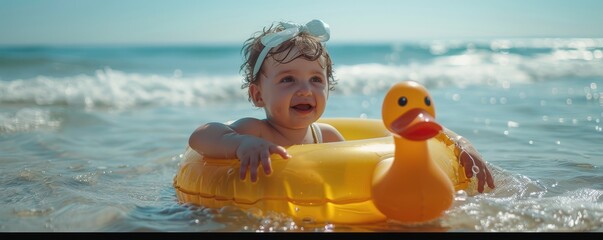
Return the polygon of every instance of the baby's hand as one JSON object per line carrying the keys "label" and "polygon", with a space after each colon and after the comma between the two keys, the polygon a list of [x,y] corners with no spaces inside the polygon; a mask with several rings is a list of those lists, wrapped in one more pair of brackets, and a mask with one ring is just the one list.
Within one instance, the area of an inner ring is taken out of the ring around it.
{"label": "baby's hand", "polygon": [[491,189],[495,188],[494,181],[492,176],[489,170],[486,165],[482,159],[481,155],[474,149],[470,143],[463,141],[459,141],[457,146],[460,145],[459,148],[465,150],[460,152],[459,157],[460,164],[464,167],[466,176],[469,178],[473,177],[474,169],[477,173],[478,187],[478,192],[482,193],[484,190],[484,185],[487,184]]}
{"label": "baby's hand", "polygon": [[246,136],[237,149],[236,154],[240,162],[240,179],[244,181],[248,168],[250,173],[250,178],[252,182],[257,181],[258,169],[260,162],[266,175],[271,174],[271,168],[270,155],[275,153],[280,155],[282,158],[287,159],[291,157],[287,152],[285,148],[274,144],[257,137],[251,136]]}

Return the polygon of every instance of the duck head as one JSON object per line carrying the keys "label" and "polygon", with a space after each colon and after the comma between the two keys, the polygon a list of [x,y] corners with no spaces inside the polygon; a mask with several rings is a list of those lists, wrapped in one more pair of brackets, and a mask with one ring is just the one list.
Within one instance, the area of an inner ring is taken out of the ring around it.
{"label": "duck head", "polygon": [[435,120],[435,107],[430,95],[425,87],[413,81],[405,81],[393,85],[385,97],[382,107],[382,118],[386,128],[396,136],[415,141],[424,141],[437,135],[443,128]]}
{"label": "duck head", "polygon": [[454,188],[450,179],[443,171],[431,158],[428,147],[427,140],[437,135],[442,130],[442,126],[435,121],[435,111],[434,104],[426,88],[418,83],[412,81],[398,82],[391,87],[384,99],[382,107],[382,120],[388,130],[392,132],[395,146],[394,157],[383,160],[375,168],[372,186],[372,196],[374,205],[388,218],[405,223],[425,222],[437,218],[452,205],[454,193]]}

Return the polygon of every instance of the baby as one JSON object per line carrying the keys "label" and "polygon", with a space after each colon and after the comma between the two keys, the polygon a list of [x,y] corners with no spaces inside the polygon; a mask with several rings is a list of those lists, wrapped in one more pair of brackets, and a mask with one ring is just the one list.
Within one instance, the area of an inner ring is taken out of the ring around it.
{"label": "baby", "polygon": [[[240,160],[240,178],[245,179],[248,170],[252,183],[257,180],[259,166],[261,165],[265,174],[271,174],[270,154],[277,154],[286,159],[291,157],[285,148],[293,145],[344,141],[343,136],[332,125],[316,122],[324,112],[329,93],[336,83],[333,74],[331,58],[323,42],[329,41],[330,33],[329,26],[320,20],[313,20],[304,25],[287,22],[282,22],[264,29],[245,41],[243,49],[246,60],[240,68],[246,75],[242,88],[248,88],[248,98],[255,106],[264,108],[266,119],[242,118],[229,124],[211,122],[198,127],[189,138],[189,146],[196,151],[208,157],[229,159],[236,158]],[[466,151],[472,155],[474,160],[464,164],[468,177],[472,176],[473,161],[478,168],[478,190],[482,193],[485,180],[492,189],[493,179],[477,151]],[[466,149],[472,149],[470,142],[464,142]]]}

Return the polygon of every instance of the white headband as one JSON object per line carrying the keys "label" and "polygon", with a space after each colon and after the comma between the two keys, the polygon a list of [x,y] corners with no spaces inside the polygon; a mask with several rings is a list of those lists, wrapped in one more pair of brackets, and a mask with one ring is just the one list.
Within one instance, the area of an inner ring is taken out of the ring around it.
{"label": "white headband", "polygon": [[296,36],[301,32],[305,32],[309,34],[318,38],[321,42],[325,42],[329,40],[330,36],[330,32],[329,25],[320,20],[315,19],[303,25],[290,22],[281,22],[281,24],[285,29],[281,31],[267,34],[261,38],[261,43],[265,46],[263,50],[259,54],[254,67],[253,74],[254,78],[255,78],[267,54],[272,48],[277,46],[286,41]]}

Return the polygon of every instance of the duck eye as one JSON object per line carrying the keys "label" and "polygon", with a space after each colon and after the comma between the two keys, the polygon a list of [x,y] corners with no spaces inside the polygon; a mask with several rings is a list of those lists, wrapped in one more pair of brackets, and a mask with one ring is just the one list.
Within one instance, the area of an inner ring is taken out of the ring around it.
{"label": "duck eye", "polygon": [[431,101],[429,97],[425,97],[425,99],[424,100],[426,105],[429,106],[431,105]]}
{"label": "duck eye", "polygon": [[400,97],[398,100],[399,107],[400,106],[404,106],[406,105],[408,101],[406,97]]}

